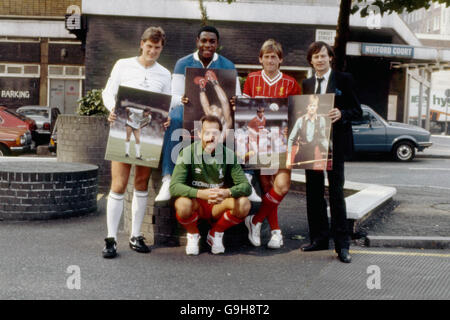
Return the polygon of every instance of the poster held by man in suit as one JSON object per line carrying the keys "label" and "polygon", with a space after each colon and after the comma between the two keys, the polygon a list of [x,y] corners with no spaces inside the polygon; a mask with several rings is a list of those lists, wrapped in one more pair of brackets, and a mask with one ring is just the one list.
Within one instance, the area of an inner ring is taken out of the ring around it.
{"label": "poster held by man in suit", "polygon": [[106,150],[105,159],[143,166],[158,168],[160,160],[165,129],[164,124],[167,120],[171,99],[170,95],[135,89],[130,87],[120,86],[118,91],[115,112],[117,115],[117,120],[113,122],[111,126]]}
{"label": "poster held by man in suit", "polygon": [[299,95],[289,97],[289,128],[287,158],[287,165],[297,169],[328,170],[332,165],[332,147],[330,139],[331,127],[331,121],[327,114],[334,106],[334,94],[311,95]]}
{"label": "poster held by man in suit", "polygon": [[238,157],[238,161],[243,165],[244,169],[256,169],[267,168],[276,169],[285,168],[287,145],[288,121],[288,98],[236,98],[235,123],[235,150]]}
{"label": "poster held by man in suit", "polygon": [[234,113],[230,101],[236,93],[236,79],[237,75],[236,70],[226,69],[186,68],[185,86],[186,90],[185,95],[188,99],[188,103],[184,105],[183,128],[190,132],[191,137],[195,137],[197,132],[200,128],[194,128],[195,122],[200,120],[202,116],[209,114],[217,116],[221,120],[223,128],[222,140],[224,137],[227,129],[233,129],[233,119]]}

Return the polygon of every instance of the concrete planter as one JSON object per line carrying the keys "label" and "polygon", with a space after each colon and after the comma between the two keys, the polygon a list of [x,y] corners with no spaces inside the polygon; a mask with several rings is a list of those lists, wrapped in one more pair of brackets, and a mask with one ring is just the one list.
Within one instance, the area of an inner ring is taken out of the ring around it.
{"label": "concrete planter", "polygon": [[98,166],[98,180],[99,190],[104,192],[109,190],[111,181],[111,162],[104,159],[109,132],[109,124],[106,117],[102,116],[84,116],[63,114],[58,117],[57,130],[57,160],[60,162],[75,162],[91,164]]}

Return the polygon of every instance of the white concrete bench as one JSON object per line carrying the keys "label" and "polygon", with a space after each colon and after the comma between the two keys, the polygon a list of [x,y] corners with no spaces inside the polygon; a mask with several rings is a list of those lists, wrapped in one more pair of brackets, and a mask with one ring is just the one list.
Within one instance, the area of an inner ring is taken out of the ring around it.
{"label": "white concrete bench", "polygon": [[[347,218],[352,219],[359,220],[365,217],[369,213],[376,208],[393,197],[396,193],[396,188],[372,184],[357,183],[348,181],[346,181],[343,189],[353,190],[357,192],[345,198],[347,210]],[[291,180],[300,183],[305,183],[305,176],[304,174],[292,171]],[[325,185],[328,186],[328,182],[325,178]],[[330,215],[329,208],[328,206],[328,215]]]}

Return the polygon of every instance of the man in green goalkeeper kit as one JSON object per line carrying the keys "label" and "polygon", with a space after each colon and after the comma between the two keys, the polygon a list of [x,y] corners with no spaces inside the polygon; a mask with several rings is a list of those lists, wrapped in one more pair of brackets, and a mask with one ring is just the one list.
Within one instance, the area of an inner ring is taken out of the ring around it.
{"label": "man in green goalkeeper kit", "polygon": [[222,123],[216,116],[206,115],[200,120],[202,126],[199,135],[201,140],[195,142],[180,152],[171,180],[170,189],[171,196],[176,198],[175,204],[176,216],[181,225],[187,230],[187,238],[186,255],[198,255],[200,235],[197,225],[199,219],[209,220],[212,226],[206,238],[213,254],[224,253],[223,236],[225,230],[244,221],[250,210],[251,204],[247,197],[251,194],[251,187],[233,151],[219,143],[222,130]]}

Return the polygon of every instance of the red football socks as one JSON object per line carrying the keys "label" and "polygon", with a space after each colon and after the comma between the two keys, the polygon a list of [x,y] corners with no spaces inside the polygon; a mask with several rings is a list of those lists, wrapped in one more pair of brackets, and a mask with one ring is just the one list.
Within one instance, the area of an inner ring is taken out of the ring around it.
{"label": "red football socks", "polygon": [[227,210],[222,216],[216,223],[213,227],[210,232],[213,237],[215,232],[223,232],[229,228],[238,224],[242,222],[245,219],[240,219],[232,215],[230,210]]}
{"label": "red football socks", "polygon": [[276,193],[273,188],[264,195],[260,208],[257,214],[252,218],[252,223],[256,225],[259,221],[261,224],[267,216],[267,218],[272,231],[273,230],[280,229],[278,224],[277,209],[284,197]]}
{"label": "red football socks", "polygon": [[191,217],[187,218],[188,219],[183,219],[179,217],[178,213],[176,213],[176,217],[179,223],[186,229],[188,233],[192,234],[199,233],[198,226],[197,228],[198,218],[198,213],[196,212],[194,212]]}

